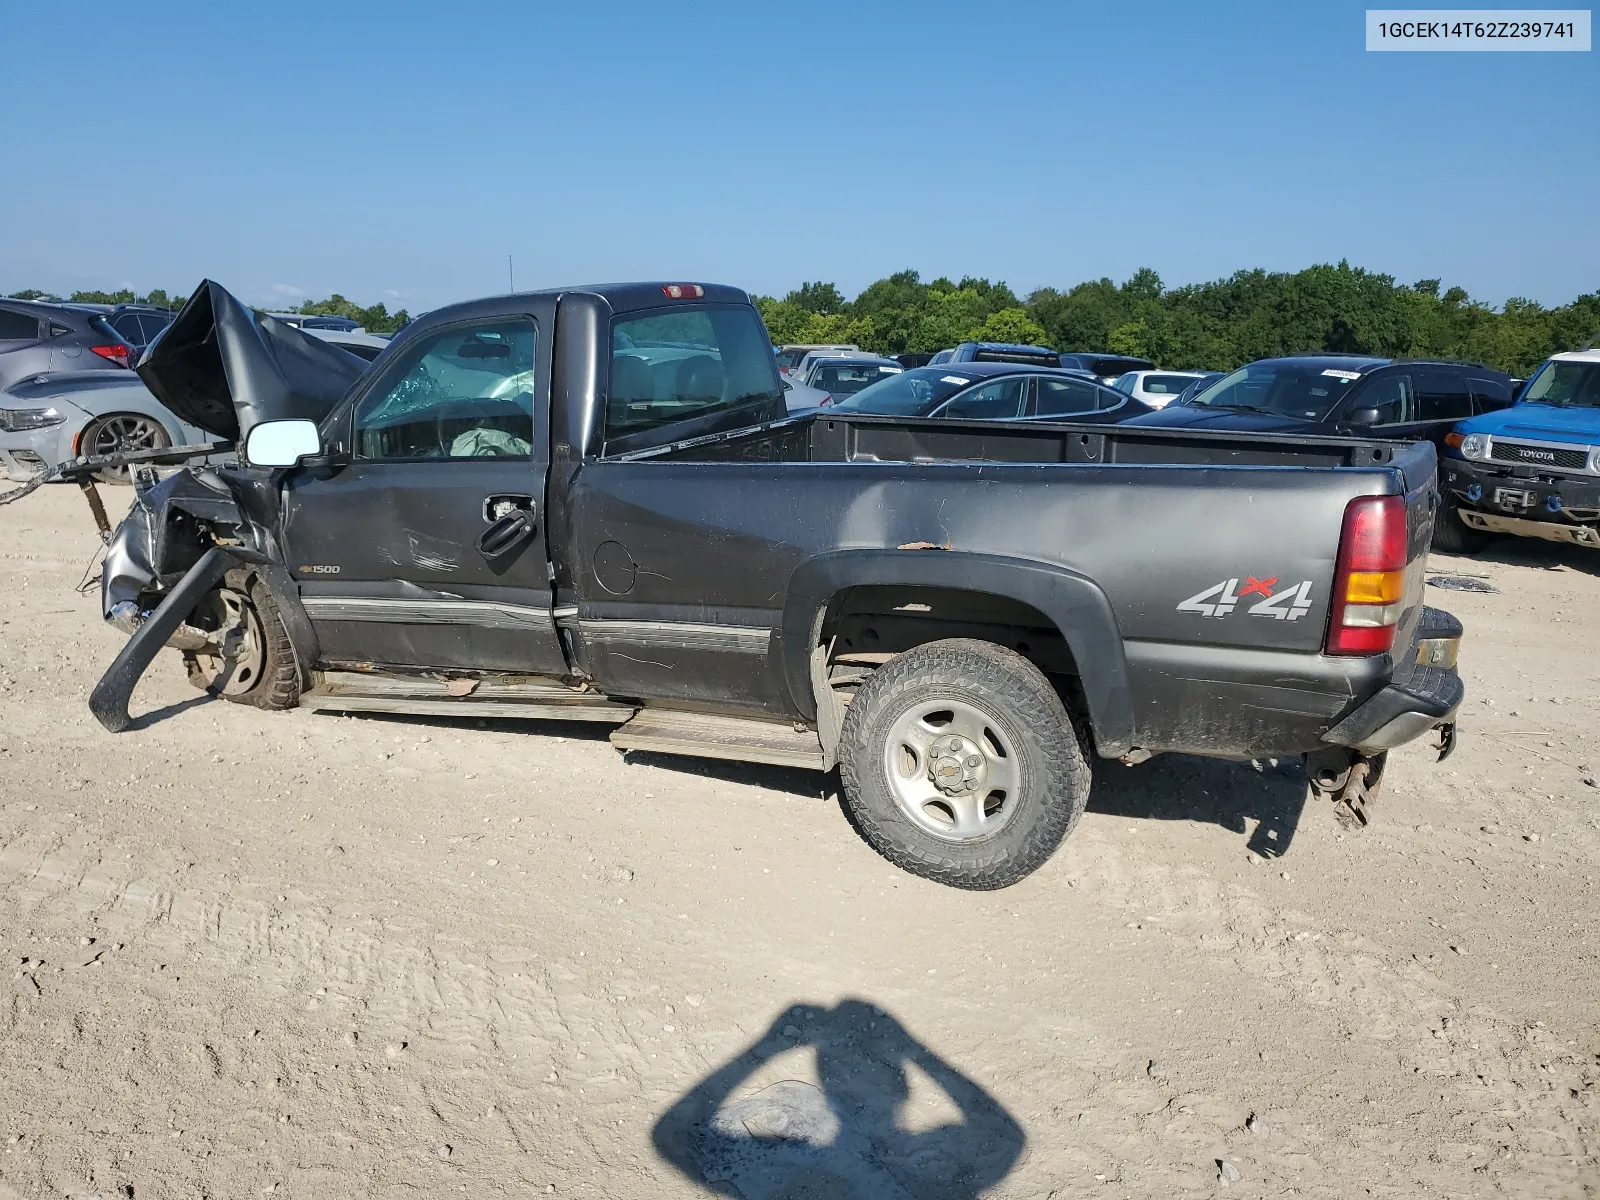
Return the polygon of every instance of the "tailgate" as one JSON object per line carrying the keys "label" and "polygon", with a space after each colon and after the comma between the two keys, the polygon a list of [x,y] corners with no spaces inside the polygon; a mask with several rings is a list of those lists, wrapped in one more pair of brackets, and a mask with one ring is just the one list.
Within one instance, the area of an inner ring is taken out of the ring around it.
{"label": "tailgate", "polygon": [[1427,559],[1440,500],[1436,454],[1432,443],[1424,442],[1413,446],[1394,461],[1405,483],[1407,538],[1407,564],[1404,597],[1405,605],[1394,643],[1395,664],[1392,677],[1394,682],[1405,682],[1417,665],[1413,646],[1423,611]]}

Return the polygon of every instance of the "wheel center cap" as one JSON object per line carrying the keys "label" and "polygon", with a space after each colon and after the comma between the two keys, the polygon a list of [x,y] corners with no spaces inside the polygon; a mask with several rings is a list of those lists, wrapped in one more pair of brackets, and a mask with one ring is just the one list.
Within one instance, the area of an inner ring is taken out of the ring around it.
{"label": "wheel center cap", "polygon": [[980,748],[969,739],[954,735],[946,735],[933,743],[928,754],[928,778],[944,794],[954,796],[971,792],[980,788],[987,774],[987,760]]}

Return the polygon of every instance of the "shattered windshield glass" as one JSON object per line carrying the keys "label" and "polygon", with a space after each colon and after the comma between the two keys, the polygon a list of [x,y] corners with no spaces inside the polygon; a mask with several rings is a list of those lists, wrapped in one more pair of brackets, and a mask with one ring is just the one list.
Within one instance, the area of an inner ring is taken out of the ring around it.
{"label": "shattered windshield glass", "polygon": [[535,330],[531,322],[501,320],[491,324],[443,331],[419,342],[396,364],[396,370],[361,401],[355,417],[357,457],[372,459],[420,459],[494,457],[526,457],[532,452]]}

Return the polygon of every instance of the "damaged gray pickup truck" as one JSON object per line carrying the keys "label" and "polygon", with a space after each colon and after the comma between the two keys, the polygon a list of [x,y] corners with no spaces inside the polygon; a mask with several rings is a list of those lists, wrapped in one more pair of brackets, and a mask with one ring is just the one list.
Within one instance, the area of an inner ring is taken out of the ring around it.
{"label": "damaged gray pickup truck", "polygon": [[503,296],[439,309],[402,332],[368,371],[337,362],[208,283],[138,368],[172,411],[238,446],[238,465],[191,466],[143,490],[112,540],[103,577],[104,615],[133,634],[90,702],[108,729],[126,727],[132,687],[163,644],[181,650],[196,685],[261,708],[608,721],[618,747],[840,770],[845,807],[867,842],[901,867],[957,887],[996,888],[1014,883],[1046,861],[1085,808],[1093,756],[1137,762],[1163,750],[1242,758],[1305,754],[1311,787],[1347,821],[1366,822],[1388,751],[1434,730],[1448,753],[1463,689],[1454,666],[1461,625],[1422,603],[1424,558],[1438,501],[1432,445],[1125,427],[989,423],[826,413],[788,417],[768,336],[746,294],[726,286],[640,283]]}

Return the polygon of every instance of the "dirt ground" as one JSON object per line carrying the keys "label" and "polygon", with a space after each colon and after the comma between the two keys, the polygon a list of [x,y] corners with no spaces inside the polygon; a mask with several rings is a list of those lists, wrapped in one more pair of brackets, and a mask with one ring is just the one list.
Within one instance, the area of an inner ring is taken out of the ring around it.
{"label": "dirt ground", "polygon": [[1600,974],[1594,925],[1600,857],[1597,616],[1600,555],[1523,543],[1432,565],[1494,585],[1497,595],[1428,590],[1467,624],[1460,751],[1442,767],[1419,745],[1392,756],[1377,825],[1348,836],[1306,794],[1298,764],[1235,764],[1180,757],[1098,768],[1089,813],[1056,858],[1022,885],[993,895],[952,891],[893,870],[855,836],[821,775],[615,752],[601,728],[271,714],[200,697],[165,654],[134,697],[140,727],[112,737],[87,714],[86,695],[122,640],[99,621],[97,592],[74,593],[98,545],[77,489],[52,487],[0,512],[0,952],[0,1197],[686,1196],[1031,1197],[1600,1195]]}

